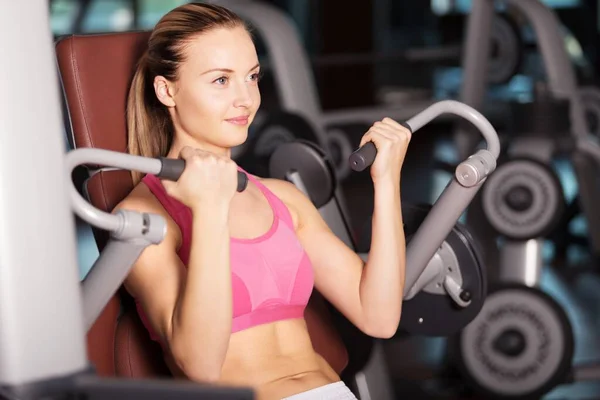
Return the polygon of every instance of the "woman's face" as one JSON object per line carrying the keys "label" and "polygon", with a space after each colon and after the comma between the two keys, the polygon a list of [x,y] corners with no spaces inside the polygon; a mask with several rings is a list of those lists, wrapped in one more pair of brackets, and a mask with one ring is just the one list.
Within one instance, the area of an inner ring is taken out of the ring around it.
{"label": "woman's face", "polygon": [[261,100],[258,86],[259,70],[258,58],[254,44],[248,32],[242,27],[214,29],[195,38],[184,48],[186,60],[179,68],[177,83],[165,82],[168,92],[161,90],[160,77],[154,82],[158,97],[169,107],[175,126],[175,146],[189,145],[220,153],[229,152],[230,148],[244,143],[247,138],[249,126],[253,120],[260,105]]}

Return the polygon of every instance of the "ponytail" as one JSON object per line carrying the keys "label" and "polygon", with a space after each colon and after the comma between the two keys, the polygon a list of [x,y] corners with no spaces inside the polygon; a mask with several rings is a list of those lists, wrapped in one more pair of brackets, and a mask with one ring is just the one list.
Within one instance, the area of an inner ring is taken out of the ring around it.
{"label": "ponytail", "polygon": [[[154,92],[149,66],[147,53],[145,53],[140,60],[133,78],[128,95],[127,106],[128,154],[154,158],[166,155],[171,144],[173,136],[173,126],[171,118],[166,107],[158,101]],[[133,184],[136,185],[141,180],[143,173],[132,171]]]}

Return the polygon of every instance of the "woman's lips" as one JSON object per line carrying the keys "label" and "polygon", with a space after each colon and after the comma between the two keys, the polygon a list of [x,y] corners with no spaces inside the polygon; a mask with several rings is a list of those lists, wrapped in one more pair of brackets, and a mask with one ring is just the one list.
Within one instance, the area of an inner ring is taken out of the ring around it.
{"label": "woman's lips", "polygon": [[249,120],[249,117],[247,116],[239,116],[241,117],[229,118],[231,119],[226,119],[226,121],[231,123],[235,125],[247,125]]}

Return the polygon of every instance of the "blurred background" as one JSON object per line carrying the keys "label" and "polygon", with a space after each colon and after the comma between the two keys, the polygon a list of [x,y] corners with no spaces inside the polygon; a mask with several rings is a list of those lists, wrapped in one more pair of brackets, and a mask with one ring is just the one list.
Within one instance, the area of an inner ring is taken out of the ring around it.
{"label": "blurred background", "polygon": [[[438,98],[457,97],[461,80],[460,56],[466,19],[471,7],[471,0],[430,0],[413,1],[367,0],[351,3],[340,0],[271,0],[266,2],[287,13],[295,24],[305,49],[311,58],[317,79],[322,105],[325,110],[390,102],[399,97]],[[95,33],[151,29],[165,12],[185,2],[185,0],[49,0],[52,30],[56,36],[74,33]],[[582,84],[595,82],[600,67],[598,61],[599,15],[598,2],[593,0],[546,0],[541,2],[555,10],[560,19],[566,46],[575,65]],[[534,31],[517,15],[510,15],[519,35],[524,58],[519,68],[506,82],[491,89],[490,95],[496,98],[521,96],[532,88],[531,82],[543,74],[538,52],[534,51],[536,41]],[[339,83],[349,84],[352,79],[352,90],[337,90]]]}

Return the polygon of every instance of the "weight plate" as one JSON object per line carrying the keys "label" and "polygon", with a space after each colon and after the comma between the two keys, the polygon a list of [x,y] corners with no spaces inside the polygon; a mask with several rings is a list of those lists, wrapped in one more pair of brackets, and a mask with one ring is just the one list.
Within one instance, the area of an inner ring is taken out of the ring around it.
{"label": "weight plate", "polygon": [[[453,254],[451,258],[455,258],[459,269],[464,289],[469,291],[471,295],[471,304],[464,308],[457,305],[447,293],[442,294],[432,293],[422,290],[412,298],[403,302],[403,307],[399,330],[415,335],[432,336],[450,336],[462,329],[476,317],[482,307],[487,291],[487,281],[482,259],[478,247],[466,228],[457,224],[450,233],[442,246],[446,251],[450,250]],[[402,205],[405,236],[408,243],[423,221],[431,208],[430,206]],[[448,256],[439,258],[447,260]]]}
{"label": "weight plate", "polygon": [[518,284],[503,284],[491,290],[479,315],[457,336],[453,342],[458,369],[465,380],[472,388],[487,398],[518,399],[538,399],[558,385],[564,382],[570,371],[574,350],[574,339],[572,329],[566,314],[560,305],[548,295],[537,289]]}
{"label": "weight plate", "polygon": [[578,92],[585,115],[587,120],[589,133],[593,134],[600,140],[600,89],[593,86],[587,86],[579,89]]}
{"label": "weight plate", "polygon": [[483,210],[491,225],[501,234],[511,239],[520,240],[546,236],[557,226],[565,208],[562,186],[554,171],[544,164],[532,159],[522,158],[510,160],[499,165],[484,185],[482,189],[482,204]]}
{"label": "weight plate", "polygon": [[522,62],[522,58],[523,44],[516,24],[507,17],[502,15],[495,15],[493,19],[491,33],[491,56],[489,61],[488,76],[488,82],[495,84],[500,84],[508,82],[513,76],[517,74]]}
{"label": "weight plate", "polygon": [[[326,154],[315,144],[311,142],[303,140],[296,140],[296,141],[280,145],[271,156],[269,162],[269,176],[273,178],[287,180],[289,173],[296,172],[300,175],[302,182],[305,187],[306,193],[316,207],[319,208],[328,203],[334,196],[336,182],[335,173],[330,161]],[[304,191],[304,187],[299,189]]]}

